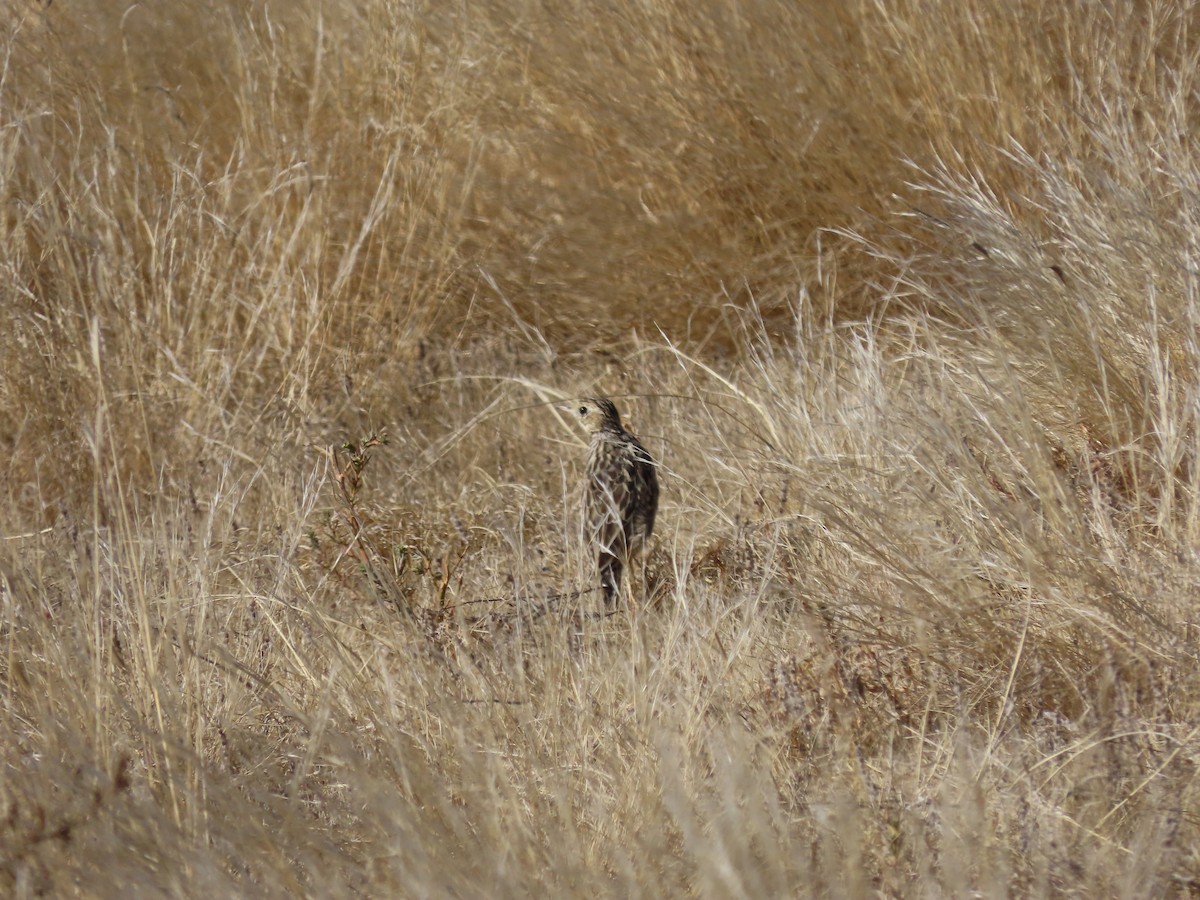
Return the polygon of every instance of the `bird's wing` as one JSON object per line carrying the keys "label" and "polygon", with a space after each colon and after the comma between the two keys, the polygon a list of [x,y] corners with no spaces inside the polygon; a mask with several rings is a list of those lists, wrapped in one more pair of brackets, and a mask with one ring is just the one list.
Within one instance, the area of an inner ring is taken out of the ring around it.
{"label": "bird's wing", "polygon": [[629,509],[630,486],[627,474],[621,473],[615,477],[606,479],[593,478],[588,495],[588,521],[595,538],[603,548],[616,552],[624,552],[623,544],[628,536],[624,526],[627,518],[625,511]]}
{"label": "bird's wing", "polygon": [[642,445],[638,442],[635,446],[635,463],[632,490],[632,503],[641,521],[634,526],[640,525],[640,538],[649,538],[653,530],[658,505],[659,491],[656,463]]}
{"label": "bird's wing", "polygon": [[587,514],[589,529],[601,548],[616,554],[624,555],[628,541],[629,510],[634,478],[625,447],[615,443],[609,443],[598,448],[598,454],[589,468],[589,482],[587,496]]}

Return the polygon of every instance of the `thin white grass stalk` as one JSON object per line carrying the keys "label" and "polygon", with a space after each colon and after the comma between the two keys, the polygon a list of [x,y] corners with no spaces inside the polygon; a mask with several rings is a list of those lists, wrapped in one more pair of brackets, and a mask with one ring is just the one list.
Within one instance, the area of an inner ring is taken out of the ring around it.
{"label": "thin white grass stalk", "polygon": [[[754,410],[769,432],[771,444],[776,447],[783,445],[775,424],[765,407],[742,390],[730,379],[722,375],[712,367],[693,357],[681,349],[659,329],[660,334],[669,352],[679,360],[681,369],[686,370],[689,365],[705,373],[714,380],[726,387],[730,393]],[[713,420],[714,427],[718,424]]]}
{"label": "thin white grass stalk", "polygon": [[1029,771],[1032,772],[1059,760],[1059,765],[1053,768],[1037,786],[1039,790],[1047,788],[1061,776],[1067,768],[1083,757],[1105,744],[1135,738],[1144,738],[1148,736],[1159,736],[1161,733],[1153,730],[1140,729],[1115,731],[1098,736],[1094,732],[1042,758],[1032,765]]}
{"label": "thin white grass stalk", "polygon": [[330,296],[337,297],[341,295],[346,284],[355,270],[358,258],[368,238],[382,219],[394,198],[395,171],[399,151],[393,151],[387,158],[376,185],[375,193],[370,206],[363,218],[357,235],[343,256],[330,289]]}
{"label": "thin white grass stalk", "polygon": [[1148,786],[1160,778],[1162,774],[1184,750],[1195,751],[1192,743],[1194,739],[1200,732],[1200,726],[1195,726],[1186,737],[1176,743],[1176,745],[1163,761],[1153,771],[1148,773],[1138,784],[1106,813],[1091,826],[1094,831],[1099,832],[1105,823]]}
{"label": "thin white grass stalk", "polygon": [[975,780],[978,781],[991,760],[993,752],[1002,734],[1001,727],[1005,718],[1009,713],[1009,707],[1013,693],[1016,677],[1023,655],[1030,624],[1032,602],[1031,597],[1026,595],[1019,638],[1013,654],[1006,681],[997,703],[996,717],[988,734],[988,738],[978,767],[975,773]]}

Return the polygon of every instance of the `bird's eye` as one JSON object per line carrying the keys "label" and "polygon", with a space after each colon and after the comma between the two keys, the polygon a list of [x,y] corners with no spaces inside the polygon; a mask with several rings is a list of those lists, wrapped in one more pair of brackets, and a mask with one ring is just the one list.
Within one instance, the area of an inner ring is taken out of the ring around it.
{"label": "bird's eye", "polygon": [[579,409],[579,414],[582,416],[586,415],[588,410],[587,406],[581,406]]}

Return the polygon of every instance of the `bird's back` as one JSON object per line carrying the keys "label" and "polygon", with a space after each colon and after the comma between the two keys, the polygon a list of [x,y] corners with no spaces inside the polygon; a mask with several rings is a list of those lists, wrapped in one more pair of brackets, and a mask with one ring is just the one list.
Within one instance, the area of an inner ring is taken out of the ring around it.
{"label": "bird's back", "polygon": [[585,399],[574,409],[591,435],[587,467],[587,525],[590,539],[597,553],[597,565],[606,606],[611,609],[619,592],[623,570],[631,557],[651,535],[655,522],[659,490],[655,463],[638,439],[621,425],[620,416],[614,404],[605,397]]}
{"label": "bird's back", "polygon": [[621,553],[633,549],[651,536],[655,520],[659,490],[655,462],[637,438],[623,429],[606,429],[592,434],[588,465],[588,518],[592,529],[601,543]]}

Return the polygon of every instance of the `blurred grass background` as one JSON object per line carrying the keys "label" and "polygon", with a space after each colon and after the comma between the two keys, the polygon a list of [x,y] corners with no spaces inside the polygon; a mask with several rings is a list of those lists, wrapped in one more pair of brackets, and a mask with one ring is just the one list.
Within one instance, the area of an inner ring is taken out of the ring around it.
{"label": "blurred grass background", "polygon": [[[4,3],[0,39],[0,761],[0,891],[7,895],[490,896],[1188,896],[1198,891],[1197,461],[1198,8],[1189,2],[859,2],[382,3],[377,1]],[[577,517],[583,441],[546,401],[609,393],[662,465],[664,496],[638,617],[601,618]]]}

